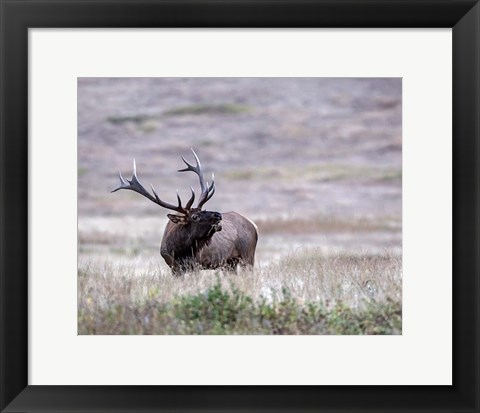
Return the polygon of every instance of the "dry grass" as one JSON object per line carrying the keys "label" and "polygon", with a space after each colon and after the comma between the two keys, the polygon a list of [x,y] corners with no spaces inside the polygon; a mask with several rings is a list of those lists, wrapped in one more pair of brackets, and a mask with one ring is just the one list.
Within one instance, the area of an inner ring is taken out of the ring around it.
{"label": "dry grass", "polygon": [[318,216],[313,218],[294,218],[256,219],[255,222],[259,229],[260,233],[265,234],[279,233],[290,234],[332,233],[350,233],[384,231],[398,231],[401,225],[395,218],[369,219],[365,218],[351,219],[342,219],[338,217],[324,217]]}
{"label": "dry grass", "polygon": [[[343,255],[325,258],[316,250],[308,250],[288,256],[261,269],[233,274],[211,271],[201,271],[187,274],[181,278],[175,278],[167,271],[159,271],[155,268],[138,275],[132,266],[107,265],[102,268],[92,265],[80,264],[78,282],[79,334],[273,334],[397,334],[401,332],[401,296],[402,274],[401,256],[391,255]],[[223,304],[212,322],[209,308],[216,308],[219,299]],[[218,322],[219,313],[223,317],[226,310],[234,318]],[[288,314],[287,319],[276,319],[286,310]],[[205,312],[201,321],[196,319],[200,310]],[[263,323],[264,313],[269,315],[268,324]],[[192,306],[202,308],[192,315]],[[334,324],[325,324],[325,319],[334,320]],[[157,321],[152,324],[152,317]]]}
{"label": "dry grass", "polygon": [[383,167],[364,165],[343,164],[318,163],[305,166],[298,166],[290,165],[287,167],[261,167],[237,169],[232,169],[224,172],[223,177],[232,180],[243,180],[270,181],[274,180],[284,182],[308,181],[319,182],[329,182],[333,181],[338,182],[348,181],[353,182],[384,182],[388,181],[401,182],[402,174],[401,169],[389,167]]}

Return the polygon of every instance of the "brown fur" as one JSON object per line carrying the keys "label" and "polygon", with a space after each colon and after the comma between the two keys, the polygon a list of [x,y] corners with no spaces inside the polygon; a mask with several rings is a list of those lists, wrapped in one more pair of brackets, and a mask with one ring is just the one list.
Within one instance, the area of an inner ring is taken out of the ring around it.
{"label": "brown fur", "polygon": [[161,254],[176,276],[188,270],[195,268],[205,269],[220,268],[232,271],[236,270],[237,264],[246,267],[253,267],[258,236],[257,231],[253,223],[241,215],[235,212],[222,213],[222,219],[220,223],[222,228],[219,232],[212,231],[209,236],[195,239],[189,236],[193,230],[183,224],[175,223],[170,220],[165,229],[161,247]]}

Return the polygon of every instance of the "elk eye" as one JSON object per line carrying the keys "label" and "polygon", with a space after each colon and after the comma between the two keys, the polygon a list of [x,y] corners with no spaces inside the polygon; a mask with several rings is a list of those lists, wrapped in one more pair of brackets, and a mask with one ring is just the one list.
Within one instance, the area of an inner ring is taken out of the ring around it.
{"label": "elk eye", "polygon": [[196,222],[197,220],[198,222],[199,216],[195,214],[191,216],[191,219]]}

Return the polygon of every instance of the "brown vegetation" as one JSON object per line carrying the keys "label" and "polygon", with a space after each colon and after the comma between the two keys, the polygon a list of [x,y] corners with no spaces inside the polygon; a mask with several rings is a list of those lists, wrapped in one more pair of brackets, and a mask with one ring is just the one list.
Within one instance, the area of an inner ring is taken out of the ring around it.
{"label": "brown vegetation", "polygon": [[324,257],[318,251],[309,250],[290,255],[264,268],[253,271],[243,271],[239,274],[205,271],[190,272],[182,278],[174,278],[166,271],[159,272],[154,269],[139,275],[131,267],[121,266],[102,268],[86,265],[79,268],[78,286],[79,334],[397,334],[401,333],[401,288],[402,282],[401,257],[391,255],[368,255]]}

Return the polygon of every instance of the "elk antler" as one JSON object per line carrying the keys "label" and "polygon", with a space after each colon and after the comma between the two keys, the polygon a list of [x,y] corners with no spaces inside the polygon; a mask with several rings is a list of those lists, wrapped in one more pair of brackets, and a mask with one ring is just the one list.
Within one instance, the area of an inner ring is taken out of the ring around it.
{"label": "elk antler", "polygon": [[191,171],[197,174],[200,182],[201,192],[198,202],[197,207],[200,208],[214,195],[215,189],[214,175],[212,172],[212,182],[209,186],[208,180],[206,183],[205,181],[200,161],[194,150],[191,147],[191,150],[195,158],[196,162],[196,167],[188,163],[182,155],[182,159],[187,166],[186,168],[178,170],[178,172]]}
{"label": "elk antler", "polygon": [[173,210],[182,214],[187,214],[190,208],[193,203],[195,198],[195,194],[192,188],[191,189],[192,193],[191,197],[187,203],[185,207],[182,207],[181,200],[177,190],[177,195],[178,205],[176,206],[163,201],[159,197],[152,184],[151,186],[154,196],[151,195],[143,186],[138,179],[136,171],[136,164],[134,158],[133,163],[133,172],[132,177],[130,180],[123,178],[121,172],[119,172],[120,183],[121,182],[119,187],[110,192],[115,192],[121,189],[128,189],[136,192],[144,196],[153,202],[165,208]]}

